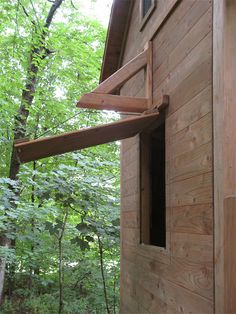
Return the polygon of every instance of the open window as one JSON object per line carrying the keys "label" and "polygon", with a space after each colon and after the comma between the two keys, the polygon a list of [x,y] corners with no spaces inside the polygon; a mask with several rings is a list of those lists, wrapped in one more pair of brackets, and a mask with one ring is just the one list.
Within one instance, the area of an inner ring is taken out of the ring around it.
{"label": "open window", "polygon": [[144,132],[140,136],[140,157],[141,187],[141,243],[160,247],[162,248],[166,248],[166,202],[165,161],[165,117],[162,113],[155,128],[150,129]]}
{"label": "open window", "polygon": [[140,31],[142,31],[142,30],[153,12],[156,6],[156,0],[140,0]]}

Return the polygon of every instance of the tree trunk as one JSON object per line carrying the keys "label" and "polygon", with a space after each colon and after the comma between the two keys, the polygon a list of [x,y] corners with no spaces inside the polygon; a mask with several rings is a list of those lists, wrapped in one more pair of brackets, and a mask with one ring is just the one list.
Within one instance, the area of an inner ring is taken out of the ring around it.
{"label": "tree trunk", "polygon": [[64,277],[63,266],[63,250],[62,243],[65,230],[68,216],[68,208],[67,210],[64,217],[63,224],[60,235],[58,239],[59,257],[59,308],[58,313],[61,314],[63,313],[63,308],[64,304],[63,299],[63,281]]}
{"label": "tree trunk", "polygon": [[[36,61],[37,57],[43,59],[48,56],[50,52],[45,47],[47,32],[50,26],[56,11],[60,6],[64,0],[55,0],[50,9],[45,22],[43,30],[40,35],[39,41],[40,45],[37,47],[33,46],[30,54],[28,71],[27,72],[26,84],[22,91],[22,99],[20,107],[17,114],[15,118],[14,135],[13,144],[16,140],[23,139],[26,135],[26,131],[27,121],[29,114],[29,108],[33,102],[37,79],[37,75],[39,70],[39,65]],[[11,158],[9,178],[13,180],[17,180],[17,176],[19,172],[20,168],[20,163],[17,157],[16,151],[15,151],[13,146]],[[0,260],[0,305],[4,297],[3,296],[4,283],[6,268],[6,260],[3,256]],[[0,241],[0,245],[9,248],[13,245],[15,240],[8,239],[6,235],[2,235]],[[39,36],[38,35],[38,31],[35,25],[35,35]],[[19,193],[17,196],[19,197]]]}
{"label": "tree trunk", "polygon": [[99,248],[100,262],[101,273],[102,277],[103,287],[105,301],[107,313],[110,314],[111,314],[111,312],[109,308],[109,304],[107,294],[106,284],[104,271],[103,254],[103,249],[101,240],[99,234],[98,237],[98,244]]}

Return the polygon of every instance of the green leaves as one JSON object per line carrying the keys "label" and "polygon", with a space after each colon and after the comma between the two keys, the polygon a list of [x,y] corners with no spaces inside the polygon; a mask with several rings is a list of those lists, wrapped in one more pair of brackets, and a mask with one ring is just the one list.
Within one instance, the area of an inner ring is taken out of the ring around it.
{"label": "green leaves", "polygon": [[[28,74],[34,77],[33,67],[29,68],[31,51],[35,49],[32,65],[39,67],[35,88],[32,92],[33,98],[32,105],[27,107],[29,114],[26,126],[26,137],[37,138],[67,132],[117,119],[118,115],[77,109],[75,103],[81,95],[92,90],[98,83],[104,46],[106,31],[98,22],[82,16],[69,2],[63,1],[63,6],[54,20],[43,47],[42,42],[43,27],[48,10],[52,3],[48,1],[39,1],[35,3],[29,0],[11,1],[2,0],[0,14],[0,27],[2,35],[0,39],[0,112],[1,116],[0,127],[0,233],[7,234],[9,238],[16,240],[16,249],[2,249],[1,254],[16,265],[16,288],[23,304],[22,312],[57,313],[59,260],[59,248],[61,244],[61,253],[65,300],[65,313],[104,312],[104,294],[99,264],[98,236],[103,244],[104,269],[107,282],[109,302],[114,299],[113,290],[114,278],[118,278],[119,266],[119,146],[114,143],[50,158],[23,165],[18,176],[19,181],[13,181],[8,179],[15,125],[15,117],[22,102],[22,94],[27,90],[26,81]],[[73,0],[75,7],[79,7],[79,0]],[[54,52],[47,55],[49,50]]]}
{"label": "green leaves", "polygon": [[78,237],[76,237],[72,239],[71,238],[71,243],[74,244],[80,245],[79,246],[82,252],[83,251],[88,250],[90,249],[89,242],[90,241],[87,241],[77,236]]}

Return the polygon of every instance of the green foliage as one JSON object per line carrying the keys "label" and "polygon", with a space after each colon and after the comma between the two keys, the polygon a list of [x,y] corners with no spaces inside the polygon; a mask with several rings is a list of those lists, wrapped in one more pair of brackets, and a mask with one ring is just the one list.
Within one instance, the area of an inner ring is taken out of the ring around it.
{"label": "green foliage", "polygon": [[[40,47],[45,19],[52,3],[48,1],[42,1],[18,0],[10,1],[2,0],[1,4],[0,17],[0,27],[2,35],[0,39],[0,115],[0,233],[16,240],[15,248],[0,247],[0,256],[6,258],[9,265],[14,266],[14,273],[8,269],[5,291],[12,289],[11,285],[14,281],[14,289],[10,299],[6,298],[0,313],[58,313],[59,287],[59,267],[61,261],[63,294],[63,313],[105,313],[104,289],[100,266],[101,258],[98,242],[98,236],[102,243],[103,253],[103,264],[110,310],[118,312],[119,272],[119,145],[114,143],[46,159],[21,166],[18,181],[8,180],[16,113],[22,101],[22,93],[25,88],[31,49]],[[36,55],[32,62],[39,67],[33,103],[29,109],[29,117],[27,123],[27,136],[34,138],[75,130],[79,128],[106,122],[116,119],[116,115],[76,109],[75,102],[84,93],[93,89],[98,83],[105,38],[105,30],[99,23],[82,16],[72,5],[70,1],[64,1],[46,37],[46,49],[52,51],[48,56]],[[60,243],[62,247],[61,256],[59,252]]]}

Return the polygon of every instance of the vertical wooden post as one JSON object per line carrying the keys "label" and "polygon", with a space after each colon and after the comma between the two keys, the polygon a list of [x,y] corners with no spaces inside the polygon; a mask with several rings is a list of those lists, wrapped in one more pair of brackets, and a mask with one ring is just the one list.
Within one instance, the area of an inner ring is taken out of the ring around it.
{"label": "vertical wooden post", "polygon": [[236,286],[236,251],[235,247],[236,229],[236,133],[235,128],[236,106],[236,60],[235,56],[236,46],[236,1],[232,0],[215,0],[214,2],[213,62],[213,121],[214,143],[214,226],[215,251],[214,253],[215,269],[215,313],[224,313],[231,314],[236,313],[236,300],[235,296]]}
{"label": "vertical wooden post", "polygon": [[151,108],[153,104],[153,49],[152,45],[153,46],[151,41],[148,42],[147,59],[146,78],[146,96],[148,99],[148,108]]}

